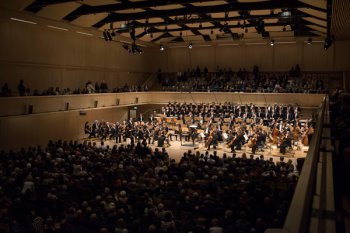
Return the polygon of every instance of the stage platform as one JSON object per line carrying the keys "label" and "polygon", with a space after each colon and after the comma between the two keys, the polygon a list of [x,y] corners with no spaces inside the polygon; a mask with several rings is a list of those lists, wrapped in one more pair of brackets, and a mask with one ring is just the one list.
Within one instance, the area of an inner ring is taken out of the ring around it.
{"label": "stage platform", "polygon": [[[280,153],[278,148],[273,145],[268,144],[261,150],[257,150],[255,154],[254,153],[254,158],[259,157],[263,155],[266,160],[272,158],[274,162],[280,161],[280,157],[284,157],[285,161],[291,159],[294,165],[296,163],[296,159],[301,158],[305,158],[307,154],[308,147],[302,146],[297,147],[293,145],[293,149],[287,149],[285,154]],[[199,151],[203,155],[207,150],[205,146],[204,142],[196,142],[193,146],[193,142],[170,141],[170,146],[164,146],[169,154],[170,158],[175,159],[176,162],[179,162],[184,153],[190,151],[195,152]],[[227,147],[224,143],[220,143],[215,150],[211,145],[209,152],[211,154],[215,151],[219,157],[222,157],[225,152],[227,156],[232,156],[231,149]],[[236,157],[241,157],[245,152],[248,158],[252,155],[252,149],[244,145],[241,150],[235,150]],[[112,147],[116,145],[115,140],[106,140],[104,144]],[[100,144],[100,139],[92,139],[86,138],[81,141],[89,141],[96,142],[99,147]],[[157,141],[153,144],[148,144],[153,150],[157,148],[161,149],[161,147],[157,147]],[[117,145],[123,144],[126,145],[130,143],[129,138],[126,142],[118,143]]]}

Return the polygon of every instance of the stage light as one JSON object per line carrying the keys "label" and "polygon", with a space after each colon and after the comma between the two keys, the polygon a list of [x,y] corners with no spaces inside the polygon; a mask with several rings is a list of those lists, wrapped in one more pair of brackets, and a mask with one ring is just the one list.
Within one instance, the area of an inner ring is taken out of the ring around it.
{"label": "stage light", "polygon": [[107,29],[106,33],[109,41],[112,41],[113,39],[111,35]]}
{"label": "stage light", "polygon": [[275,43],[275,41],[273,40],[270,41],[270,46],[273,47]]}
{"label": "stage light", "polygon": [[106,30],[103,32],[103,37],[105,41],[108,41],[109,40],[107,35]]}
{"label": "stage light", "polygon": [[308,38],[307,43],[309,45],[313,44],[312,43],[312,38]]}
{"label": "stage light", "polygon": [[160,47],[160,51],[164,51],[165,49],[163,45],[161,43]]}
{"label": "stage light", "polygon": [[192,42],[190,42],[188,46],[189,49],[192,49],[193,47]]}
{"label": "stage light", "polygon": [[133,41],[136,41],[137,39],[135,33],[135,28],[132,24],[131,27],[129,29],[130,36]]}
{"label": "stage light", "polygon": [[326,50],[331,47],[331,46],[333,43],[333,39],[328,36],[325,40],[324,45],[324,50]]}

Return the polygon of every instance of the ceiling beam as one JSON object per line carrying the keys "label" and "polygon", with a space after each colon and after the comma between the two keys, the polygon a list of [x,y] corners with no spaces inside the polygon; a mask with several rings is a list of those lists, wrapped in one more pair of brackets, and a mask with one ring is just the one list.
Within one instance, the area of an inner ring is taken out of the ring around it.
{"label": "ceiling beam", "polygon": [[231,3],[220,5],[215,6],[191,7],[184,8],[171,10],[159,10],[151,12],[127,13],[129,14],[114,13],[109,15],[105,18],[99,22],[94,25],[94,27],[99,28],[105,24],[117,21],[126,21],[144,19],[151,18],[155,18],[167,16],[181,16],[195,14],[215,13],[245,10],[247,11],[254,10],[265,10],[285,8],[292,8],[294,9],[304,7],[308,7],[310,6],[302,2],[291,0],[286,0],[282,1],[278,0],[271,0],[271,1],[252,3]]}
{"label": "ceiling beam", "polygon": [[[190,30],[204,30],[217,29],[224,26],[222,24],[218,25],[219,24],[216,24],[212,26],[200,27],[190,27],[187,29],[180,28],[168,29],[167,30],[155,28],[151,28],[147,31],[150,33],[165,32],[176,32]],[[266,22],[265,27],[274,26],[285,26],[285,24],[283,23],[267,23]],[[227,28],[231,29],[236,28],[241,28],[241,26],[235,25],[227,25]],[[255,25],[250,24],[246,24],[247,29],[248,28],[255,27]],[[120,30],[117,32],[122,33],[127,33],[128,31],[129,30],[122,31]],[[310,22],[305,23],[308,25],[317,25]]]}
{"label": "ceiling beam", "polygon": [[35,1],[25,8],[25,10],[35,13],[36,13],[46,6],[49,5],[58,4],[68,2],[75,2],[77,1],[67,0],[37,0]]}
{"label": "ceiling beam", "polygon": [[175,0],[171,1],[163,0],[151,0],[149,1],[127,2],[126,2],[122,4],[115,4],[103,5],[97,6],[83,5],[75,10],[65,17],[68,20],[73,19],[82,15],[93,14],[118,11],[130,9],[153,7],[164,6],[172,4],[185,4],[203,2],[209,2],[214,0]]}

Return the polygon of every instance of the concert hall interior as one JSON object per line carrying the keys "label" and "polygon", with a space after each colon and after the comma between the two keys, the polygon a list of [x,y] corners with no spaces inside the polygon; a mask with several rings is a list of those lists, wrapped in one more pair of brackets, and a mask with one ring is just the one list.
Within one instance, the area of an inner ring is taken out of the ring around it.
{"label": "concert hall interior", "polygon": [[9,233],[183,233],[263,233],[350,232],[350,55],[350,0],[163,0],[3,0],[0,6],[0,232]]}

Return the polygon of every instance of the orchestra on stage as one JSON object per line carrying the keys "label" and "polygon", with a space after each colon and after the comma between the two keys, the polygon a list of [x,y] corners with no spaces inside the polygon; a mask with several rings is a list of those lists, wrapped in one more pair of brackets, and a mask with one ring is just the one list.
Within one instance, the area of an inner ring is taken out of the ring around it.
{"label": "orchestra on stage", "polygon": [[203,145],[208,151],[212,148],[216,149],[220,143],[234,152],[241,149],[244,144],[251,149],[252,153],[265,148],[267,142],[271,145],[278,147],[281,153],[285,153],[287,148],[292,148],[293,145],[299,145],[308,146],[314,131],[312,120],[301,119],[299,105],[286,105],[280,104],[268,105],[263,107],[252,104],[246,105],[240,105],[228,103],[220,104],[215,104],[169,103],[161,108],[160,114],[151,114],[147,120],[141,115],[135,119],[131,118],[121,122],[108,122],[95,120],[93,123],[85,122],[85,132],[90,138],[97,137],[102,140],[108,139],[113,140],[117,143],[125,142],[128,138],[132,144],[139,142],[145,144],[154,144],[156,141],[158,147],[170,146],[172,141],[189,142],[194,146],[196,142],[203,143]]}

